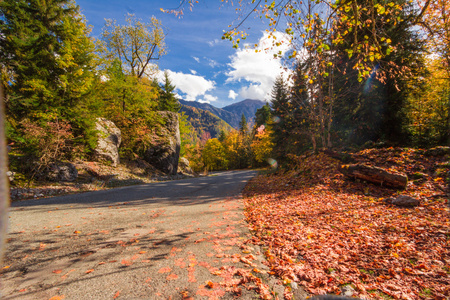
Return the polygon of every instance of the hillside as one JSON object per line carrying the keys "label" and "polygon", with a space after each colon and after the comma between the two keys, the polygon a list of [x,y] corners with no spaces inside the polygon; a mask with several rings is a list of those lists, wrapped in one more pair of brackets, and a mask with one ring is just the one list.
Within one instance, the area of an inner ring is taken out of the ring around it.
{"label": "hillside", "polygon": [[244,114],[246,118],[249,123],[252,123],[254,119],[256,111],[260,108],[266,104],[266,102],[258,100],[247,99],[240,102],[232,104],[222,108],[224,110],[233,113],[238,116],[238,119],[240,122],[242,114]]}
{"label": "hillside", "polygon": [[223,120],[214,114],[209,111],[203,109],[185,105],[183,103],[187,101],[179,102],[183,104],[180,110],[180,113],[184,112],[190,122],[197,132],[197,136],[200,138],[204,132],[209,133],[212,139],[219,136],[221,130],[227,131],[231,131],[232,127]]}
{"label": "hillside", "polygon": [[185,106],[188,106],[200,109],[211,112],[213,114],[223,120],[234,128],[238,128],[239,126],[240,116],[238,116],[234,113],[216,107],[206,103],[202,103],[194,101],[191,101],[179,100],[180,103]]}
{"label": "hillside", "polygon": [[218,108],[212,105],[205,103],[200,103],[195,101],[191,101],[179,100],[179,101],[183,106],[187,106],[207,111],[213,114],[221,119],[236,129],[240,128],[239,127],[239,123],[243,112],[249,123],[251,123],[254,118],[257,109],[261,108],[265,103],[264,101],[247,99],[240,102],[232,104],[223,108]]}

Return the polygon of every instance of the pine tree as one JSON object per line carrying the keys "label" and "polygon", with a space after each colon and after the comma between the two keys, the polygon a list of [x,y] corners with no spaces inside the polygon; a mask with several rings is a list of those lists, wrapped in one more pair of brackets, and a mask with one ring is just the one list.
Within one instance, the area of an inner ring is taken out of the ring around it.
{"label": "pine tree", "polygon": [[290,132],[290,124],[292,120],[292,112],[293,108],[289,100],[289,92],[287,86],[285,82],[280,75],[276,80],[272,89],[271,108],[271,113],[273,120],[273,132],[274,152],[278,158],[284,157],[286,153],[286,145]]}
{"label": "pine tree", "polygon": [[257,110],[255,114],[255,127],[257,128],[268,123],[270,121],[271,115],[270,107],[268,103],[267,102],[264,106],[258,109]]}
{"label": "pine tree", "polygon": [[242,114],[241,119],[241,121],[239,123],[239,127],[241,134],[245,136],[246,134],[247,136],[248,130],[248,124],[246,118],[244,114]]}
{"label": "pine tree", "polygon": [[159,106],[159,110],[164,111],[168,111],[177,112],[180,110],[181,106],[176,98],[174,93],[175,87],[172,83],[169,77],[168,71],[164,71],[164,82],[160,89]]}
{"label": "pine tree", "polygon": [[70,0],[29,1],[19,0],[17,1],[0,1],[0,8],[0,40],[0,64],[3,70],[6,70],[8,91],[7,111],[9,115],[19,119],[37,112],[52,111],[61,116],[70,114],[80,101],[83,95],[87,93],[93,81],[92,62],[94,45],[87,35],[89,31],[84,19],[75,3]]}

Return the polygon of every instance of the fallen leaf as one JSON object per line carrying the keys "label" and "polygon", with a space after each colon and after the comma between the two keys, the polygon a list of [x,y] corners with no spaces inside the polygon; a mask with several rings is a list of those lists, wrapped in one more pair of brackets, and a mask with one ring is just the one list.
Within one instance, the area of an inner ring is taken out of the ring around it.
{"label": "fallen leaf", "polygon": [[170,280],[174,280],[178,279],[178,275],[177,275],[173,273],[169,275],[165,278],[170,281]]}
{"label": "fallen leaf", "polygon": [[53,270],[52,273],[59,274],[63,271],[60,269],[56,269],[58,270]]}
{"label": "fallen leaf", "polygon": [[168,273],[172,271],[173,270],[169,267],[163,267],[165,268],[161,268],[158,272],[159,273]]}
{"label": "fallen leaf", "polygon": [[94,270],[95,269],[90,269],[88,270],[84,273],[88,274],[93,272]]}

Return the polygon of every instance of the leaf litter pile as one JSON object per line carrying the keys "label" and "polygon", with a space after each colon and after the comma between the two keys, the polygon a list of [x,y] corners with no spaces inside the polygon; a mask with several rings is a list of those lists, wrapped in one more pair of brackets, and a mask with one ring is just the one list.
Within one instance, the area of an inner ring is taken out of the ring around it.
{"label": "leaf litter pile", "polygon": [[[450,299],[450,216],[445,193],[445,177],[448,171],[448,156],[424,156],[421,150],[387,148],[364,150],[352,156],[359,162],[407,174],[410,182],[405,190],[399,191],[349,179],[337,171],[340,162],[323,154],[297,157],[296,166],[290,171],[257,177],[248,184],[244,196],[246,216],[254,235],[252,243],[262,245],[272,273],[280,277],[289,286],[293,281],[303,286],[312,294],[341,294],[342,288],[350,284],[354,292],[353,296],[365,299]],[[402,208],[387,204],[382,200],[399,194],[408,195],[420,200],[420,205],[413,208]]]}

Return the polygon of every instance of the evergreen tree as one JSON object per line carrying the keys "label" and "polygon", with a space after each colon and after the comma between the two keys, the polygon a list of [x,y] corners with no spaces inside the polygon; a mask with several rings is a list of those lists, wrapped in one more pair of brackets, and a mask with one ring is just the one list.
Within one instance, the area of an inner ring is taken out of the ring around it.
{"label": "evergreen tree", "polygon": [[7,113],[18,119],[40,112],[52,111],[61,116],[66,116],[71,113],[82,98],[89,90],[94,78],[92,70],[93,42],[87,37],[88,31],[85,21],[74,2],[70,0],[29,1],[19,0],[17,1],[0,1],[0,33],[0,64],[3,70],[6,70],[8,91]]}
{"label": "evergreen tree", "polygon": [[164,111],[168,111],[177,112],[180,110],[181,106],[176,98],[174,93],[175,87],[172,83],[169,77],[168,71],[164,71],[164,82],[162,86],[160,87],[159,106],[159,110]]}
{"label": "evergreen tree", "polygon": [[242,135],[246,136],[248,132],[248,124],[246,118],[244,114],[242,114],[241,119],[241,121],[239,123],[239,128]]}
{"label": "evergreen tree", "polygon": [[273,124],[272,128],[273,132],[274,152],[277,158],[281,158],[285,156],[286,152],[286,144],[291,130],[290,124],[292,120],[292,112],[293,108],[289,100],[289,91],[285,82],[280,75],[276,80],[272,89],[271,106],[271,113],[273,120]]}
{"label": "evergreen tree", "polygon": [[271,115],[270,107],[268,103],[267,102],[264,106],[258,109],[257,110],[255,114],[255,127],[257,128],[268,123],[270,121]]}

